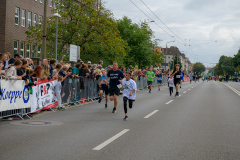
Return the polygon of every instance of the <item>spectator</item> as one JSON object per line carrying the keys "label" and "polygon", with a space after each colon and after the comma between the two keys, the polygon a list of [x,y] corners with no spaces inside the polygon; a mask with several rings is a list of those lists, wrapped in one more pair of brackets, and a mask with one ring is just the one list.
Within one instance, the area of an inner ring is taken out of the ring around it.
{"label": "spectator", "polygon": [[91,65],[91,61],[88,61],[88,65]]}
{"label": "spectator", "polygon": [[28,83],[27,87],[28,85],[29,94],[32,94],[32,86],[37,84],[37,80],[36,82],[33,77],[34,70],[30,68],[27,68],[26,71],[26,76],[25,77],[29,83]]}
{"label": "spectator", "polygon": [[[4,70],[6,69],[6,63],[7,57],[5,53],[0,53],[0,64],[4,65],[3,66],[1,70]],[[3,71],[3,72],[4,72],[5,71]]]}
{"label": "spectator", "polygon": [[103,62],[104,61],[100,60],[98,66],[103,66]]}
{"label": "spectator", "polygon": [[25,76],[26,76],[26,68],[28,67],[28,63],[26,59],[21,60],[22,62],[22,66],[21,67],[17,69],[17,75],[22,77],[22,80],[27,80]]}
{"label": "spectator", "polygon": [[81,67],[81,65],[82,64],[78,63],[74,66],[76,67],[73,67],[72,74],[73,72],[73,77],[76,78],[78,78],[79,74],[79,71]]}
{"label": "spectator", "polygon": [[58,62],[63,66],[64,65],[63,61]]}
{"label": "spectator", "polygon": [[5,68],[8,68],[9,64],[9,61],[11,57],[11,53],[7,52],[6,55],[7,58],[5,59],[7,59],[6,62]]}
{"label": "spectator", "polygon": [[92,71],[95,71],[97,68],[97,64],[93,64],[92,67]]}
{"label": "spectator", "polygon": [[41,79],[51,79],[50,72],[50,66],[48,65],[44,65],[44,66],[41,72]]}
{"label": "spectator", "polygon": [[48,60],[47,59],[43,59],[42,63],[42,67],[44,67],[44,65],[48,65]]}
{"label": "spectator", "polygon": [[53,76],[52,74],[53,78],[58,78],[59,74],[59,72],[62,68],[62,65],[61,64],[57,64],[55,69],[53,71]]}
{"label": "spectator", "polygon": [[37,78],[41,78],[42,68],[42,67],[43,66],[39,65],[35,67],[37,68],[34,69],[34,73],[33,76]]}
{"label": "spectator", "polygon": [[14,62],[20,59],[20,55],[19,54],[15,54],[13,59],[12,57],[9,61],[9,65],[12,64],[14,64]]}
{"label": "spectator", "polygon": [[11,80],[22,80],[22,76],[18,76],[17,73],[17,69],[21,68],[22,64],[22,61],[20,60],[16,60],[14,63],[14,65],[10,65],[10,68],[6,71],[5,76],[9,78]]}
{"label": "spectator", "polygon": [[82,64],[80,69],[79,72],[79,76],[85,77],[86,76],[87,66],[86,64]]}
{"label": "spectator", "polygon": [[33,64],[33,60],[32,59],[28,59],[29,68],[35,69],[35,65]]}
{"label": "spectator", "polygon": [[0,79],[1,77],[2,72],[1,74],[3,66],[3,65],[4,64],[0,63]]}
{"label": "spectator", "polygon": [[62,85],[64,85],[64,80],[72,73],[71,70],[67,70],[69,69],[69,66],[67,65],[65,65],[61,68],[63,69],[59,71],[59,75],[63,77],[63,80]]}
{"label": "spectator", "polygon": [[51,59],[50,62],[50,66],[49,64],[50,68],[49,72],[50,70],[50,76],[53,77],[53,71],[56,64],[56,60],[55,59]]}

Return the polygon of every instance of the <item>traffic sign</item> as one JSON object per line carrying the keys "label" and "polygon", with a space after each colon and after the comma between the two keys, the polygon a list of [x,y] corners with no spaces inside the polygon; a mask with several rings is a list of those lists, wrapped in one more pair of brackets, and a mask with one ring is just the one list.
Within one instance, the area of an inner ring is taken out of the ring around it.
{"label": "traffic sign", "polygon": [[168,63],[161,63],[161,66],[168,66]]}

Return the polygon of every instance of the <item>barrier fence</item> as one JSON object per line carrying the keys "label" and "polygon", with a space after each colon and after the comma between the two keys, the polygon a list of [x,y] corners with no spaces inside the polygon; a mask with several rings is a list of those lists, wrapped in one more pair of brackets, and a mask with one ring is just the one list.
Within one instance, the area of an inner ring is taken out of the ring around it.
{"label": "barrier fence", "polygon": [[[26,85],[24,81],[20,80],[11,80],[5,81],[7,80],[0,80],[3,93],[0,97],[0,118],[12,116],[17,116],[21,118],[25,115],[29,117],[28,114],[48,109],[51,110],[58,105],[57,97],[54,94],[54,88],[58,80],[38,80],[38,84],[29,89]],[[62,89],[60,94],[61,96],[63,105],[76,105],[80,103],[85,103],[85,101],[93,101],[99,99],[99,85],[100,79],[95,79],[83,77],[79,77],[78,79],[66,78],[62,83]],[[142,90],[147,87],[147,79],[144,77],[137,77],[136,82],[138,90]],[[158,80],[155,78],[152,85],[153,87],[157,86]],[[163,77],[162,84],[167,84],[167,77]]]}

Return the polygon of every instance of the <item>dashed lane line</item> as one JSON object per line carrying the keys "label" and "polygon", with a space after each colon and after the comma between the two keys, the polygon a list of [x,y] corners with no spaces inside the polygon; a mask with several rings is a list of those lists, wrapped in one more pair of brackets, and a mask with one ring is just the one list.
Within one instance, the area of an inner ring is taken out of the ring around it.
{"label": "dashed lane line", "polygon": [[169,104],[174,101],[172,100],[171,100],[165,104]]}
{"label": "dashed lane line", "polygon": [[105,147],[106,146],[111,143],[115,140],[117,139],[129,131],[131,130],[129,129],[124,129],[124,130],[120,132],[106,141],[94,148],[92,149],[98,151]]}
{"label": "dashed lane line", "polygon": [[146,119],[150,117],[159,111],[160,110],[156,110],[146,116],[144,118]]}

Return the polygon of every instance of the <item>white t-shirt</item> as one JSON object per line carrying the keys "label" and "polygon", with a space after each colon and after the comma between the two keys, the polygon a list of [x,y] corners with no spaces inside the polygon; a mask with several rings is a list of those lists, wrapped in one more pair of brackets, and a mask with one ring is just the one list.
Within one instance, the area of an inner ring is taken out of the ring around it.
{"label": "white t-shirt", "polygon": [[[135,100],[136,96],[137,84],[136,86],[135,80],[134,82],[131,78],[128,82],[126,79],[123,79],[122,84],[124,90],[123,93],[123,97],[127,97],[128,99]],[[129,97],[130,91],[131,93],[134,89],[136,91],[132,93],[132,95],[133,96]]]}
{"label": "white t-shirt", "polygon": [[173,85],[174,81],[174,78],[170,78],[168,79],[169,85],[169,87],[174,87],[174,83]]}
{"label": "white t-shirt", "polygon": [[56,86],[55,84],[54,92],[56,92],[60,93],[62,88],[62,86],[61,82],[57,82]]}

